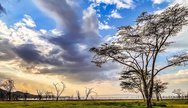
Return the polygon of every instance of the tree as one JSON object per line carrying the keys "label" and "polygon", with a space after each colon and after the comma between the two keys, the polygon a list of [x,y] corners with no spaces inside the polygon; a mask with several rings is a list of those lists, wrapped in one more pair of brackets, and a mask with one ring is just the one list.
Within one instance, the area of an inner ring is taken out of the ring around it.
{"label": "tree", "polygon": [[24,100],[27,100],[28,94],[29,94],[28,91],[25,91],[24,94]]}
{"label": "tree", "polygon": [[47,91],[46,90],[45,95],[46,100],[48,100],[48,98],[51,98],[53,94],[52,92]]}
{"label": "tree", "polygon": [[188,8],[178,4],[164,10],[163,12],[154,14],[148,14],[147,12],[143,12],[136,20],[136,25],[132,26],[125,26],[119,27],[116,37],[112,42],[103,44],[98,47],[94,47],[89,50],[95,54],[92,61],[92,62],[96,64],[97,66],[101,67],[101,65],[109,61],[117,62],[121,64],[125,67],[124,70],[128,72],[131,71],[130,75],[134,75],[141,80],[141,84],[142,90],[146,99],[147,105],[148,108],[152,108],[152,98],[154,82],[154,78],[162,71],[167,68],[174,66],[184,65],[188,60],[188,55],[185,53],[178,54],[171,57],[167,59],[167,65],[165,60],[163,65],[157,65],[159,58],[172,42],[169,42],[169,39],[177,34],[181,30],[183,26],[188,24]]}
{"label": "tree", "polygon": [[165,92],[164,91],[167,87],[168,83],[167,82],[163,82],[160,80],[155,80],[154,83],[153,92],[155,93],[157,101],[159,101],[159,99],[160,97],[162,101],[161,93]]}
{"label": "tree", "polygon": [[76,92],[78,100],[81,100],[80,93],[78,90]]}
{"label": "tree", "polygon": [[59,98],[65,89],[65,85],[62,81],[61,83],[62,87],[60,90],[58,87],[59,83],[53,83],[54,86],[56,91],[56,100],[57,102]]}
{"label": "tree", "polygon": [[7,91],[8,100],[11,100],[12,95],[11,97],[12,93],[11,93],[14,88],[15,88],[14,84],[14,80],[10,79],[6,79],[2,81],[1,82],[0,86],[5,90]]}
{"label": "tree", "polygon": [[85,91],[85,96],[86,94],[85,100],[87,100],[89,96],[93,93],[95,93],[97,96],[97,94],[94,90],[93,92],[93,88],[86,88]]}
{"label": "tree", "polygon": [[36,90],[38,95],[38,99],[41,100],[42,100],[43,91],[41,90]]}
{"label": "tree", "polygon": [[175,94],[176,94],[179,99],[180,99],[182,94],[183,94],[183,91],[180,89],[175,89],[171,92]]}
{"label": "tree", "polygon": [[134,70],[130,70],[126,71],[122,71],[121,75],[119,80],[121,81],[120,85],[122,89],[122,90],[126,91],[126,90],[135,92],[137,93],[139,91],[141,93],[144,100],[145,102],[145,98],[144,93],[142,87],[143,89],[142,84],[142,80],[140,79],[141,78],[136,75],[138,74],[134,74]]}

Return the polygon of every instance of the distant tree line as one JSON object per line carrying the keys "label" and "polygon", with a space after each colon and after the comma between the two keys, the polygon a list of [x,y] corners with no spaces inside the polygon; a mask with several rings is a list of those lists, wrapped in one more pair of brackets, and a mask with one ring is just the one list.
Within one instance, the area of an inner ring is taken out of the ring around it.
{"label": "distant tree line", "polygon": [[[15,91],[15,85],[14,80],[10,79],[5,79],[0,82],[0,100],[10,100],[8,101],[15,100],[28,100],[32,99],[37,100],[54,100],[58,101],[60,98],[63,99],[73,100],[73,95],[71,96],[62,96],[62,94],[64,91],[66,87],[64,83],[64,82],[57,83],[53,83],[55,93],[54,93],[50,91],[37,89],[36,91],[36,95],[32,94],[27,91]],[[77,99],[78,100],[88,100],[88,98],[93,99],[94,99],[94,96],[97,96],[97,91],[96,93],[93,89],[95,88],[87,88],[86,86],[85,91],[85,98],[81,97],[80,91],[78,90],[76,91]]]}

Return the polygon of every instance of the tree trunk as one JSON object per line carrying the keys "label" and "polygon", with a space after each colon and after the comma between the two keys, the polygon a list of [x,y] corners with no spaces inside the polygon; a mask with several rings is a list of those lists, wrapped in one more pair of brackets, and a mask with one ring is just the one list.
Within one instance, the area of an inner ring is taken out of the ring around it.
{"label": "tree trunk", "polygon": [[142,96],[144,100],[144,103],[146,101],[145,96],[142,90],[141,92]]}
{"label": "tree trunk", "polygon": [[10,102],[11,99],[11,92],[8,92],[8,98]]}
{"label": "tree trunk", "polygon": [[149,90],[147,88],[146,84],[144,84],[144,92],[147,105],[147,108],[152,108],[152,104],[151,97],[149,94]]}
{"label": "tree trunk", "polygon": [[152,104],[151,99],[149,96],[147,99],[147,108],[152,108]]}
{"label": "tree trunk", "polygon": [[155,92],[157,101],[159,101],[159,95],[160,94],[156,93]]}
{"label": "tree trunk", "polygon": [[[154,85],[154,78],[152,74],[151,83],[148,90],[148,102],[147,102],[147,108],[152,108],[152,95],[153,95],[153,85]],[[153,74],[153,73],[152,73]]]}
{"label": "tree trunk", "polygon": [[59,97],[57,95],[56,100],[57,102],[59,98]]}
{"label": "tree trunk", "polygon": [[159,92],[159,96],[161,100],[162,102],[163,100],[161,94]]}

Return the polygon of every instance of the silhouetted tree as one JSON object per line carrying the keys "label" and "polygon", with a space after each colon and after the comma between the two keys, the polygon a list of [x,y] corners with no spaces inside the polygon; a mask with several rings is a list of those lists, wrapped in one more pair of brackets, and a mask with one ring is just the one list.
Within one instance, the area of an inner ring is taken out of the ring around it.
{"label": "silhouetted tree", "polygon": [[0,98],[1,100],[5,100],[6,96],[7,93],[4,91],[0,89]]}
{"label": "silhouetted tree", "polygon": [[27,100],[28,95],[28,91],[25,91],[24,94],[24,100]]}
{"label": "silhouetted tree", "polygon": [[1,82],[0,86],[5,90],[7,91],[8,100],[11,100],[12,95],[11,97],[12,93],[11,93],[14,88],[15,88],[14,83],[15,82],[11,79],[6,79],[2,81]]}
{"label": "silhouetted tree", "polygon": [[36,90],[38,95],[38,99],[41,100],[42,100],[43,91],[41,90]]}
{"label": "silhouetted tree", "polygon": [[[188,24],[188,8],[178,4],[168,8],[161,13],[149,14],[147,12],[143,12],[136,20],[136,25],[132,26],[124,26],[120,27],[118,31],[117,36],[111,43],[106,43],[98,47],[91,48],[90,51],[95,53],[92,62],[99,66],[99,67],[106,62],[111,61],[117,62],[121,64],[125,67],[124,70],[128,72],[132,70],[131,74],[133,74],[141,80],[141,84],[142,90],[146,99],[147,105],[148,108],[152,108],[152,100],[154,83],[154,79],[158,73],[169,67],[183,65],[188,61],[188,54],[184,53],[178,54],[166,59],[168,64],[164,64],[159,66],[157,62],[160,54],[165,51],[172,42],[169,42],[169,39],[177,34],[181,30],[183,26]],[[163,62],[166,63],[166,61]]]}
{"label": "silhouetted tree", "polygon": [[78,90],[76,92],[78,100],[81,100],[80,93]]}
{"label": "silhouetted tree", "polygon": [[45,95],[46,100],[49,98],[51,98],[53,94],[52,92],[47,91],[46,90]]}
{"label": "silhouetted tree", "polygon": [[61,89],[59,88],[58,87],[59,83],[53,83],[54,86],[56,91],[56,100],[57,102],[59,98],[64,91],[65,89],[65,85],[62,81],[61,84],[62,85]]}
{"label": "silhouetted tree", "polygon": [[94,91],[93,92],[93,88],[86,88],[85,91],[85,96],[86,94],[85,100],[87,100],[89,96],[93,93],[96,95],[98,94]]}
{"label": "silhouetted tree", "polygon": [[176,94],[179,99],[180,99],[182,94],[183,94],[183,91],[180,89],[175,89],[171,92],[175,94]]}
{"label": "silhouetted tree", "polygon": [[160,80],[155,80],[154,83],[153,92],[155,93],[157,101],[159,101],[159,99],[160,97],[162,101],[161,93],[163,93],[165,89],[167,89],[168,82],[167,84],[167,82],[163,82]]}

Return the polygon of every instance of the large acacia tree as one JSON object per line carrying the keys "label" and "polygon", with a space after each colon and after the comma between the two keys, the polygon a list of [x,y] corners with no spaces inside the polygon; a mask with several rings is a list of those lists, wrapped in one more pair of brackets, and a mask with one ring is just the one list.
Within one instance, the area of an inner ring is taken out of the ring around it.
{"label": "large acacia tree", "polygon": [[[184,53],[178,54],[171,57],[167,58],[163,65],[161,65],[157,62],[159,58],[168,47],[172,42],[169,41],[170,38],[174,36],[180,31],[181,31],[183,26],[188,24],[188,8],[178,4],[168,8],[162,12],[153,14],[149,14],[146,12],[144,12],[138,17],[134,26],[124,26],[120,27],[117,33],[117,37],[112,42],[103,44],[103,45],[96,47],[90,49],[91,52],[95,53],[92,62],[99,66],[109,61],[117,62],[121,64],[125,67],[124,70],[124,74],[128,74],[133,76],[141,82],[140,87],[146,100],[148,108],[152,108],[152,96],[154,84],[154,79],[157,75],[159,73],[165,69],[169,67],[183,65],[188,61],[188,54]],[[137,84],[132,81],[132,85]],[[129,82],[127,84],[131,86]]]}

